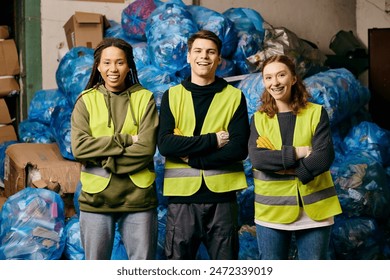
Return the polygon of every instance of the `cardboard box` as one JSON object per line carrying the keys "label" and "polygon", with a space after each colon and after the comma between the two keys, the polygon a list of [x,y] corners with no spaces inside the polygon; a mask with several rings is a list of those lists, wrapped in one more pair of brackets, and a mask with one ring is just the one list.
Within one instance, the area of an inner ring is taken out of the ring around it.
{"label": "cardboard box", "polygon": [[6,101],[2,98],[0,98],[0,125],[2,124],[4,125],[13,123],[12,122],[12,121],[9,111]]}
{"label": "cardboard box", "polygon": [[17,134],[16,134],[14,126],[12,124],[13,120],[12,120],[8,109],[7,104],[3,98],[0,98],[0,143],[3,143],[9,141],[16,141],[17,139]]}
{"label": "cardboard box", "polygon": [[8,26],[4,25],[0,25],[0,39],[8,39],[9,37],[9,30]]}
{"label": "cardboard box", "polygon": [[6,40],[0,40],[0,76],[12,76],[19,75],[20,73],[18,54],[15,42],[13,39],[8,39]]}
{"label": "cardboard box", "polygon": [[23,189],[27,186],[36,187],[46,187],[41,183],[45,182],[48,189],[52,183],[60,185],[60,194],[74,193],[80,178],[81,165],[79,162],[68,160],[63,158],[56,143],[47,144],[37,143],[19,143],[8,146],[5,153],[4,168],[4,180],[5,196],[8,197]]}
{"label": "cardboard box", "polygon": [[14,94],[19,93],[20,89],[19,83],[16,80],[14,76],[0,76],[0,98],[8,96]]}
{"label": "cardboard box", "polygon": [[0,125],[0,144],[5,142],[12,141],[17,141],[17,135],[15,129],[13,125],[4,125],[6,126]]}
{"label": "cardboard box", "polygon": [[2,207],[6,201],[8,199],[6,197],[0,196],[0,213],[2,209]]}
{"label": "cardboard box", "polygon": [[70,17],[63,27],[64,29],[67,41],[68,47],[70,49],[76,46],[84,46],[90,48],[95,48],[99,42],[103,39],[104,30],[110,26],[108,21],[105,16],[100,14],[94,13],[89,13],[76,11],[75,14]]}

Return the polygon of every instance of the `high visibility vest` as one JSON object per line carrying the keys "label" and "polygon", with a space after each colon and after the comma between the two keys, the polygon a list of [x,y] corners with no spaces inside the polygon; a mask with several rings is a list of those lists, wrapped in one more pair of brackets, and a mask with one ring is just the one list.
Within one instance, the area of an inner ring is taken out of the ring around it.
{"label": "high visibility vest", "polygon": [[[189,196],[197,192],[201,186],[203,177],[208,188],[212,191],[218,193],[226,192],[243,189],[247,186],[242,160],[230,165],[222,165],[220,169],[207,170],[195,169],[178,159],[166,158],[164,177],[164,185],[163,194],[166,196]],[[215,94],[207,113],[201,130],[201,134],[213,133],[223,130],[227,131],[229,123],[241,101],[241,91],[229,85],[223,91]],[[169,101],[170,109],[175,119],[175,126],[181,131],[184,136],[192,136],[195,128],[195,115],[191,91],[186,90],[182,85],[173,86],[169,91]]]}
{"label": "high visibility vest", "polygon": [[[110,128],[107,126],[108,114],[108,108],[107,108],[104,95],[96,89],[94,89],[82,95],[82,98],[89,114],[89,123],[92,137],[111,136],[116,132],[112,119]],[[131,102],[134,115],[137,123],[140,123],[151,97],[152,93],[146,89],[142,89],[132,93],[129,97],[129,105],[121,132],[123,134],[138,135],[138,128],[133,122],[130,106],[130,102]],[[80,178],[83,191],[90,193],[97,193],[103,191],[109,184],[112,174],[102,167],[86,165],[82,167]],[[155,173],[146,168],[136,173],[129,175],[130,178],[137,187],[144,188],[148,187],[155,181]]]}
{"label": "high visibility vest", "polygon": [[[322,220],[341,213],[341,208],[330,172],[327,171],[317,176],[307,184],[303,184],[296,176],[290,175],[281,175],[270,172],[264,172],[253,168],[253,173],[255,188],[255,218],[261,221],[277,223],[290,223],[296,220],[299,214],[299,197],[300,195],[304,210],[310,218],[317,221]],[[293,146],[311,146],[311,141],[321,116],[321,106],[313,103],[309,103],[306,109],[297,115],[293,141]],[[265,113],[259,112],[254,113],[254,120],[256,128],[259,134],[268,138],[277,150],[282,149],[282,141],[277,117],[269,118]]]}

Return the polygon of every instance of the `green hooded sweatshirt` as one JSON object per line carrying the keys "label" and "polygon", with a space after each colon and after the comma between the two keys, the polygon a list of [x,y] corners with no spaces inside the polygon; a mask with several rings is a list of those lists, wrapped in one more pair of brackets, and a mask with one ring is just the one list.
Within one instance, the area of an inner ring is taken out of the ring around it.
{"label": "green hooded sweatshirt", "polygon": [[[104,86],[92,90],[97,90],[104,95],[109,117],[106,125],[114,124],[115,131],[112,136],[92,137],[89,122],[89,113],[82,98],[78,98],[73,110],[71,120],[71,142],[72,152],[76,160],[84,164],[102,167],[113,174],[109,184],[102,192],[92,194],[81,191],[79,198],[79,206],[82,211],[103,213],[112,212],[135,212],[148,210],[157,207],[157,196],[154,182],[149,188],[138,188],[128,176],[145,168],[154,169],[153,159],[156,149],[156,141],[158,126],[158,114],[154,98],[152,94],[144,114],[138,124],[138,141],[133,143],[131,135],[120,133],[128,110],[131,94],[143,89],[141,85],[137,84],[120,93],[113,93],[106,90]],[[87,94],[88,90],[81,94]]]}

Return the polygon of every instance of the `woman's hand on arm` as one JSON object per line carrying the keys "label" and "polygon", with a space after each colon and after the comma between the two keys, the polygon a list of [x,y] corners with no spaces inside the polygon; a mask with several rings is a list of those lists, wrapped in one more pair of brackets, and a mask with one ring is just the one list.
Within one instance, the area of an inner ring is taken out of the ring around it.
{"label": "woman's hand on arm", "polygon": [[296,158],[297,160],[300,159],[308,157],[311,153],[312,151],[312,147],[310,146],[297,146],[299,147],[295,147]]}

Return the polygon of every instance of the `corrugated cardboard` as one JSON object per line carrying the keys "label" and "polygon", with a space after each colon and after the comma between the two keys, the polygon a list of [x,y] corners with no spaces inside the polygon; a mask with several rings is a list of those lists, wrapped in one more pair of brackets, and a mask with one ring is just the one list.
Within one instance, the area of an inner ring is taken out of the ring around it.
{"label": "corrugated cardboard", "polygon": [[0,98],[0,125],[3,124],[8,124],[12,123],[12,120],[9,111],[6,101],[2,98]]}
{"label": "corrugated cardboard", "polygon": [[16,135],[15,129],[13,125],[8,125],[4,126],[0,125],[0,144],[5,142],[12,141],[17,141],[17,133]]}
{"label": "corrugated cardboard", "polygon": [[9,37],[9,30],[8,26],[4,25],[0,25],[0,39],[8,39]]}
{"label": "corrugated cardboard", "polygon": [[72,193],[76,191],[77,184],[80,178],[81,165],[79,162],[68,160],[63,158],[56,143],[49,144],[33,143],[17,143],[7,147],[4,163],[4,180],[5,196],[8,197],[17,192],[23,189],[27,186],[34,186],[34,180],[41,185],[43,180],[48,186],[52,183],[58,183],[60,186],[61,194]]}
{"label": "corrugated cardboard", "polygon": [[0,196],[0,212],[2,210],[2,206],[3,206],[7,199],[6,197]]}
{"label": "corrugated cardboard", "polygon": [[68,48],[70,49],[76,46],[82,46],[91,48],[95,48],[99,42],[103,39],[104,30],[110,26],[108,21],[105,16],[101,14],[93,13],[82,12],[76,11],[63,26],[67,40]]}
{"label": "corrugated cardboard", "polygon": [[14,76],[0,76],[0,98],[8,96],[19,92],[20,91],[20,87]]}
{"label": "corrugated cardboard", "polygon": [[14,126],[12,124],[12,120],[8,109],[7,104],[3,98],[0,98],[0,143],[3,143],[9,141],[16,141],[17,137]]}
{"label": "corrugated cardboard", "polygon": [[0,76],[14,76],[20,74],[20,70],[19,63],[18,54],[15,42],[13,39],[9,39],[5,40],[0,40]]}

